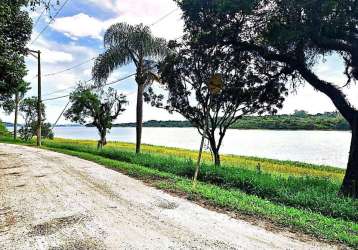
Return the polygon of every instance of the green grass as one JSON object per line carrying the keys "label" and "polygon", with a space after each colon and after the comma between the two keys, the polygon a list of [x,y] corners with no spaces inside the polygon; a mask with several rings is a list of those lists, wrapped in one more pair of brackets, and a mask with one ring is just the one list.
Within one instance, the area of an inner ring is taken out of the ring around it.
{"label": "green grass", "polygon": [[[44,146],[52,150],[76,156],[99,163],[106,166],[118,169],[126,174],[141,179],[147,179],[156,180],[156,186],[163,189],[184,193],[195,199],[202,199],[215,206],[240,213],[267,219],[275,223],[325,239],[343,243],[358,248],[358,201],[337,196],[340,183],[340,179],[335,176],[323,177],[319,174],[311,176],[299,174],[289,175],[287,169],[291,166],[296,169],[303,168],[309,172],[313,169],[315,174],[323,172],[323,168],[304,164],[275,161],[256,158],[251,159],[263,164],[282,164],[285,170],[281,173],[275,167],[274,171],[265,170],[259,173],[254,167],[244,165],[245,161],[238,160],[239,165],[228,165],[218,168],[205,163],[200,170],[198,187],[193,191],[191,179],[194,169],[194,164],[191,156],[193,152],[188,150],[186,155],[182,156],[185,150],[179,152],[182,157],[178,156],[178,151],[163,147],[144,145],[143,148],[146,153],[135,155],[132,144],[120,143],[112,143],[101,151],[97,151],[95,147],[95,141],[52,140],[44,141]],[[326,171],[334,173],[341,173],[338,169],[333,168]],[[0,139],[12,143],[11,139]],[[166,155],[162,152],[174,152]]]}

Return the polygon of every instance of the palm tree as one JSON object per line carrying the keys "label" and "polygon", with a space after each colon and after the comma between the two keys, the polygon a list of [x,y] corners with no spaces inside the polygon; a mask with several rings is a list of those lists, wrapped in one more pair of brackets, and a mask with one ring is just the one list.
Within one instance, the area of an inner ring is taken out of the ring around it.
{"label": "palm tree", "polygon": [[93,78],[96,84],[101,85],[105,82],[113,71],[119,67],[132,63],[136,66],[136,75],[135,79],[138,85],[136,115],[136,153],[140,153],[143,113],[143,95],[146,87],[151,84],[158,78],[153,70],[155,66],[153,66],[155,61],[165,56],[167,51],[166,41],[161,38],[154,37],[151,32],[149,27],[141,24],[137,25],[130,25],[126,23],[119,23],[113,25],[105,32],[104,39],[105,52],[99,55],[95,62],[92,72]]}

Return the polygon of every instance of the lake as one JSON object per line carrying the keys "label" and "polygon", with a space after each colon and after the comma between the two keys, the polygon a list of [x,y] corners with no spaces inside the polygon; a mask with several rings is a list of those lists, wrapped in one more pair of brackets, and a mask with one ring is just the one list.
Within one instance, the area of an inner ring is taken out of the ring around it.
{"label": "lake", "polygon": [[[348,156],[351,134],[349,131],[292,131],[270,130],[242,130],[230,129],[227,133],[223,142],[221,153],[249,156],[254,156],[266,158],[285,160],[297,161],[322,165],[327,165],[345,168]],[[195,128],[154,128],[144,127],[143,132],[142,143],[149,144],[198,150],[200,142],[200,137]],[[76,139],[89,139],[98,140],[98,134],[96,128],[78,127],[56,127],[54,130],[56,137]],[[112,141],[135,142],[135,128],[113,128],[106,139]]]}

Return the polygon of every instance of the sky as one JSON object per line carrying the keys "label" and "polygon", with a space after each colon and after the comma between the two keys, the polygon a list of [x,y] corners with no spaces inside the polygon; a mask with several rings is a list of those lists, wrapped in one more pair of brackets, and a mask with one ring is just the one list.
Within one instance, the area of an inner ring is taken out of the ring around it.
{"label": "sky", "polygon": [[[29,45],[30,49],[41,50],[42,66],[42,95],[44,100],[50,98],[62,96],[68,94],[76,83],[90,79],[93,60],[99,53],[103,52],[103,35],[106,29],[112,24],[120,22],[126,22],[130,24],[137,24],[142,23],[146,25],[156,24],[150,27],[154,35],[168,40],[180,37],[183,33],[183,21],[181,17],[181,11],[173,0],[69,0],[54,20],[38,38],[39,33],[50,23],[49,13],[41,16],[42,8],[30,14],[35,22],[32,37],[32,41]],[[287,97],[283,109],[278,112],[282,114],[291,113],[297,109],[306,110],[310,113],[315,113],[335,110],[330,100],[321,93],[316,91],[309,85],[305,84],[294,91]],[[337,55],[333,55],[315,66],[314,70],[321,78],[344,86],[345,80],[342,60]],[[115,122],[135,122],[136,84],[133,77],[112,86],[120,92],[126,94],[129,102],[126,110]],[[170,114],[163,110],[152,107],[148,104],[144,105],[144,120],[183,120],[182,116],[175,114]],[[68,97],[59,100],[45,101],[48,122],[54,123],[68,101]],[[37,95],[37,60],[29,56],[26,60],[29,75],[24,79],[31,83],[31,89],[27,96]],[[133,65],[129,65],[120,68],[113,72],[108,81],[118,79],[134,73],[135,69]],[[357,87],[351,87],[345,90],[352,104],[358,106],[358,94]],[[60,6],[55,6],[51,12],[53,16],[66,0],[60,0]],[[14,120],[12,116],[2,114],[2,120],[10,122]],[[52,74],[82,63],[82,65],[71,70],[56,74]],[[66,124],[71,122],[61,117],[58,124]],[[20,124],[22,120],[20,116]]]}

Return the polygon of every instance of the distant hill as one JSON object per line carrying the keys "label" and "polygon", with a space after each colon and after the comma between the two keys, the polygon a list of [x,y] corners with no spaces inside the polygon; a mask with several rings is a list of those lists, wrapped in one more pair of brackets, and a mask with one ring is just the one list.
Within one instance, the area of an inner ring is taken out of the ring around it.
{"label": "distant hill", "polygon": [[[261,129],[284,130],[350,130],[349,124],[345,120],[339,113],[335,112],[317,113],[319,114],[311,115],[304,111],[295,111],[295,113],[291,115],[278,115],[256,116],[247,116],[241,119],[230,128],[236,129]],[[189,121],[163,121],[151,120],[143,123],[143,127],[192,127]],[[120,124],[115,124],[114,127],[135,127],[135,123],[122,123]]]}
{"label": "distant hill", "polygon": [[[260,129],[283,130],[350,130],[349,124],[345,120],[338,112],[329,112],[312,115],[304,111],[295,111],[295,113],[290,115],[277,115],[255,116],[248,116],[244,117],[234,124],[231,128],[236,129]],[[143,123],[143,127],[177,127],[179,128],[192,127],[189,121],[178,121],[168,120],[166,121],[150,120]],[[120,124],[116,124],[112,127],[135,127],[135,123],[121,123]],[[81,126],[83,125],[71,124],[66,125],[59,125],[56,127],[74,127]],[[4,122],[3,123],[7,127],[12,127],[14,123]],[[89,128],[92,125],[88,125]]]}
{"label": "distant hill", "polygon": [[[188,121],[176,121],[170,120],[164,121],[150,120],[143,123],[144,128],[145,127],[192,127],[191,123]],[[136,123],[122,123],[118,124],[115,124],[114,127],[135,127],[136,125]]]}
{"label": "distant hill", "polygon": [[[56,127],[77,127],[82,126],[84,125],[72,124],[58,124],[60,125],[56,125]],[[4,125],[6,126],[4,127],[13,127],[14,125],[13,123],[9,122],[0,122]],[[22,124],[18,124],[19,127],[23,125]]]}

